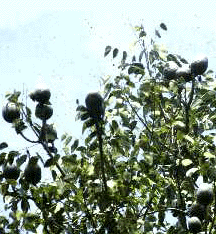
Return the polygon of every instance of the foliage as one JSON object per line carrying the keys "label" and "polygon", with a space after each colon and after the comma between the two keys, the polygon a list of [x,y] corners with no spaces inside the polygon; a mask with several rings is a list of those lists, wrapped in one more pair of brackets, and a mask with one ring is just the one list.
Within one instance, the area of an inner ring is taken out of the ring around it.
{"label": "foliage", "polygon": [[[123,52],[119,68],[119,73],[104,80],[104,102],[106,109],[104,118],[100,123],[102,133],[103,149],[99,150],[98,134],[94,119],[90,118],[87,108],[83,105],[77,105],[77,119],[84,122],[82,131],[85,136],[84,143],[67,134],[63,135],[61,139],[64,144],[64,154],[60,155],[54,144],[57,138],[56,131],[52,140],[48,137],[46,119],[39,122],[32,115],[32,111],[19,100],[20,93],[16,92],[7,96],[8,101],[12,102],[19,106],[21,111],[21,118],[13,122],[13,126],[18,134],[28,142],[35,143],[42,146],[49,157],[45,162],[45,156],[36,154],[42,166],[42,181],[36,185],[29,184],[23,175],[26,163],[31,156],[29,148],[24,155],[17,151],[5,151],[7,147],[6,141],[1,144],[0,165],[4,167],[15,163],[22,172],[18,180],[5,179],[2,170],[0,187],[5,204],[5,210],[9,211],[9,217],[1,215],[0,220],[1,233],[19,233],[23,230],[35,233],[39,228],[43,228],[43,233],[94,233],[101,234],[106,233],[133,234],[144,233],[188,233],[187,221],[188,211],[192,203],[196,200],[197,180],[203,179],[203,182],[212,184],[215,193],[216,167],[214,135],[216,99],[215,95],[216,85],[211,70],[188,81],[181,76],[176,79],[164,79],[163,70],[168,62],[172,61],[180,67],[189,62],[179,55],[169,53],[156,42],[164,32],[159,30],[154,31],[158,39],[149,38],[142,25],[141,27],[135,27],[137,38],[141,51],[130,59],[126,51]],[[215,201],[208,208],[208,212],[202,225],[202,229],[211,233],[215,233],[216,212]],[[119,49],[106,46],[104,56],[109,56],[112,51],[113,60],[120,56]],[[43,180],[43,168],[49,168],[54,182],[47,182]],[[35,134],[36,140],[29,139],[26,135],[26,129],[31,129]],[[162,30],[168,30],[163,22],[160,26]]]}

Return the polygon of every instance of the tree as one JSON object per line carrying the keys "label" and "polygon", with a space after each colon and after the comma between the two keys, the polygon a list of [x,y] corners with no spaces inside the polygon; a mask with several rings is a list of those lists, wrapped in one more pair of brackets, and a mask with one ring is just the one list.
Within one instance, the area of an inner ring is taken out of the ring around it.
{"label": "tree", "polygon": [[[7,146],[6,142],[1,143],[0,163],[2,167],[1,182],[1,193],[6,204],[5,209],[10,212],[8,216],[0,216],[1,233],[20,233],[20,229],[35,233],[39,227],[43,229],[43,233],[135,233],[189,233],[187,219],[189,219],[190,231],[194,233],[201,229],[207,233],[214,233],[216,220],[215,201],[215,182],[216,178],[215,169],[216,165],[214,135],[216,102],[215,92],[216,88],[211,70],[206,71],[208,65],[205,58],[203,63],[202,59],[190,64],[179,55],[169,53],[157,44],[155,39],[149,38],[143,27],[135,27],[137,38],[141,51],[130,58],[124,50],[117,75],[104,79],[104,93],[92,95],[100,99],[100,105],[91,109],[91,101],[87,101],[86,105],[77,101],[77,120],[83,121],[82,131],[85,136],[84,143],[67,134],[63,135],[61,139],[64,144],[63,154],[54,146],[58,134],[50,122],[53,111],[48,94],[38,99],[42,90],[36,92],[37,99],[31,94],[32,101],[37,101],[38,108],[36,113],[37,119],[32,115],[32,111],[19,100],[20,92],[15,92],[6,96],[9,102],[13,104],[21,112],[12,120],[12,124],[19,137],[23,137],[26,141],[41,145],[48,156],[32,155],[29,148],[24,155],[16,151],[6,151]],[[114,60],[119,54],[119,49],[106,46],[104,56],[110,56],[111,52]],[[52,175],[53,183],[43,181],[43,168],[48,168]],[[154,31],[159,39],[167,27],[162,22],[161,29]],[[209,186],[198,190],[198,182],[200,178]],[[13,176],[8,175],[5,171],[7,167],[16,169]],[[34,132],[35,139],[30,139],[26,134],[28,129]],[[197,75],[195,66],[201,67],[202,74]],[[204,212],[204,216],[197,214],[200,210]],[[18,170],[20,174],[16,180]],[[205,197],[210,198],[208,203]],[[198,204],[202,200],[204,204]],[[101,108],[104,104],[105,110]]]}

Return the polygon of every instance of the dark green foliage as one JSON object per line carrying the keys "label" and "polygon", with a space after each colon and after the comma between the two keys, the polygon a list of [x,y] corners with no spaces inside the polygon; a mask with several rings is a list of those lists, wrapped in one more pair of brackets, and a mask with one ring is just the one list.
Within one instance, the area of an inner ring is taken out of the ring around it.
{"label": "dark green foliage", "polygon": [[[27,232],[41,232],[41,227],[43,233],[88,233],[127,234],[174,233],[183,234],[191,232],[196,233],[201,230],[210,234],[215,233],[215,203],[214,199],[216,178],[215,169],[216,163],[215,156],[216,148],[214,140],[216,125],[215,107],[216,109],[215,82],[212,71],[207,71],[198,77],[190,70],[193,66],[189,64],[185,58],[168,51],[161,45],[148,37],[143,26],[135,27],[140,48],[136,50],[134,55],[110,46],[106,47],[104,55],[111,55],[110,59],[115,59],[119,71],[103,79],[103,97],[97,93],[89,93],[86,98],[86,105],[77,101],[77,120],[83,122],[82,131],[83,135],[80,139],[67,133],[61,137],[60,150],[57,144],[57,132],[52,124],[46,124],[47,115],[43,115],[41,121],[31,115],[34,111],[19,101],[20,92],[16,92],[7,96],[8,100],[18,105],[22,114],[21,118],[12,124],[16,131],[33,147],[26,146],[26,152],[11,151],[8,153],[0,151],[0,165],[5,166],[16,164],[22,171],[18,181],[3,178],[4,173],[0,171],[1,192],[6,209],[10,214],[10,218],[5,213],[5,219],[0,217],[0,227],[8,233],[20,230]],[[212,189],[203,190],[199,192],[201,187],[197,190],[197,185],[202,178],[205,183],[212,185]],[[156,39],[160,42],[160,37],[166,28],[162,23]],[[41,147],[34,158],[29,151],[33,151],[35,146]],[[42,108],[50,103],[38,103],[39,107]],[[45,100],[34,99],[39,102],[49,102]],[[31,130],[35,138],[28,135]],[[39,167],[38,158],[43,166]],[[70,125],[77,124],[71,120]],[[3,145],[1,150],[7,150]],[[48,182],[46,175],[50,176]],[[43,148],[45,153],[40,153]]]}

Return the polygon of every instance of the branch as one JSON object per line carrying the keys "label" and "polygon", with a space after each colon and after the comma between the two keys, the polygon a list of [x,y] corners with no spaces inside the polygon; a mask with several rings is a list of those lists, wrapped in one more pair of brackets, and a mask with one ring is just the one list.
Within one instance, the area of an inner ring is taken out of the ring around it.
{"label": "branch", "polygon": [[33,141],[29,139],[21,132],[19,134],[27,141],[31,143],[41,143],[38,141]]}
{"label": "branch", "polygon": [[101,129],[99,125],[99,124],[97,119],[95,124],[97,132],[97,133],[99,145],[100,156],[101,166],[102,178],[104,186],[104,187],[106,194],[108,190],[107,186],[107,183],[105,174],[104,163],[103,147],[103,142]]}
{"label": "branch", "polygon": [[183,103],[185,108],[185,124],[186,128],[185,126],[186,133],[189,133],[189,129],[190,115],[190,109],[192,101],[193,101],[194,91],[195,80],[193,78],[192,82],[192,85],[191,90],[189,94],[189,98],[188,102]]}

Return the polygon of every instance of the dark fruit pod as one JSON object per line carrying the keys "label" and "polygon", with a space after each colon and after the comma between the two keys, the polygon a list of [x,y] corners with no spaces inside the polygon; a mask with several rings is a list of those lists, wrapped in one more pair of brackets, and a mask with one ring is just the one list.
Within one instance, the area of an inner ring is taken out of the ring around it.
{"label": "dark fruit pod", "polygon": [[179,78],[183,77],[186,83],[187,82],[192,81],[194,79],[194,75],[193,77],[190,67],[186,65],[182,66],[184,67],[178,68],[178,69],[176,73],[178,78]]}
{"label": "dark fruit pod", "polygon": [[39,165],[37,164],[38,160],[38,158],[36,157],[31,157],[27,166],[24,171],[25,180],[30,184],[36,185],[36,184],[40,182],[41,178],[41,169]]}
{"label": "dark fruit pod", "polygon": [[17,180],[19,177],[20,173],[20,169],[18,168],[16,167],[18,166],[12,165],[10,166],[8,166],[4,167],[3,174],[4,178],[7,179],[12,179]]}
{"label": "dark fruit pod", "polygon": [[53,109],[50,105],[44,104],[39,104],[41,103],[37,104],[35,111],[35,116],[40,119],[42,120],[46,120],[50,118],[53,114]]}
{"label": "dark fruit pod", "polygon": [[102,119],[104,115],[105,108],[104,105],[104,101],[100,94],[96,92],[94,93],[89,93],[86,98],[85,101],[87,109],[89,113],[90,117],[97,119]]}
{"label": "dark fruit pod", "polygon": [[202,55],[198,56],[191,64],[191,71],[194,76],[201,75],[207,70],[208,66],[208,58],[206,56]]}
{"label": "dark fruit pod", "polygon": [[193,203],[189,210],[189,216],[192,217],[197,217],[201,220],[199,221],[203,221],[205,219],[206,211],[206,206],[203,205],[198,203],[194,203],[194,205]]}
{"label": "dark fruit pod", "polygon": [[200,218],[195,217],[191,217],[190,219],[189,217],[188,224],[188,228],[191,233],[195,234],[200,232],[202,228],[202,225],[200,220],[198,219]]}
{"label": "dark fruit pod", "polygon": [[197,191],[197,202],[205,206],[206,206],[212,203],[213,201],[213,190],[210,184],[204,183],[202,184],[201,184]]}
{"label": "dark fruit pod", "polygon": [[164,79],[171,80],[175,80],[177,78],[177,74],[176,73],[179,67],[178,66],[175,62],[171,61],[167,63],[165,67],[163,72],[164,78]]}
{"label": "dark fruit pod", "polygon": [[6,122],[7,121],[8,123],[12,123],[15,120],[20,118],[20,111],[18,107],[15,103],[9,102],[3,107],[2,114],[2,115]]}
{"label": "dark fruit pod", "polygon": [[42,104],[47,103],[48,103],[51,96],[51,93],[49,89],[37,89],[33,92],[29,94],[31,95],[29,95],[32,100],[35,101],[36,101]]}

